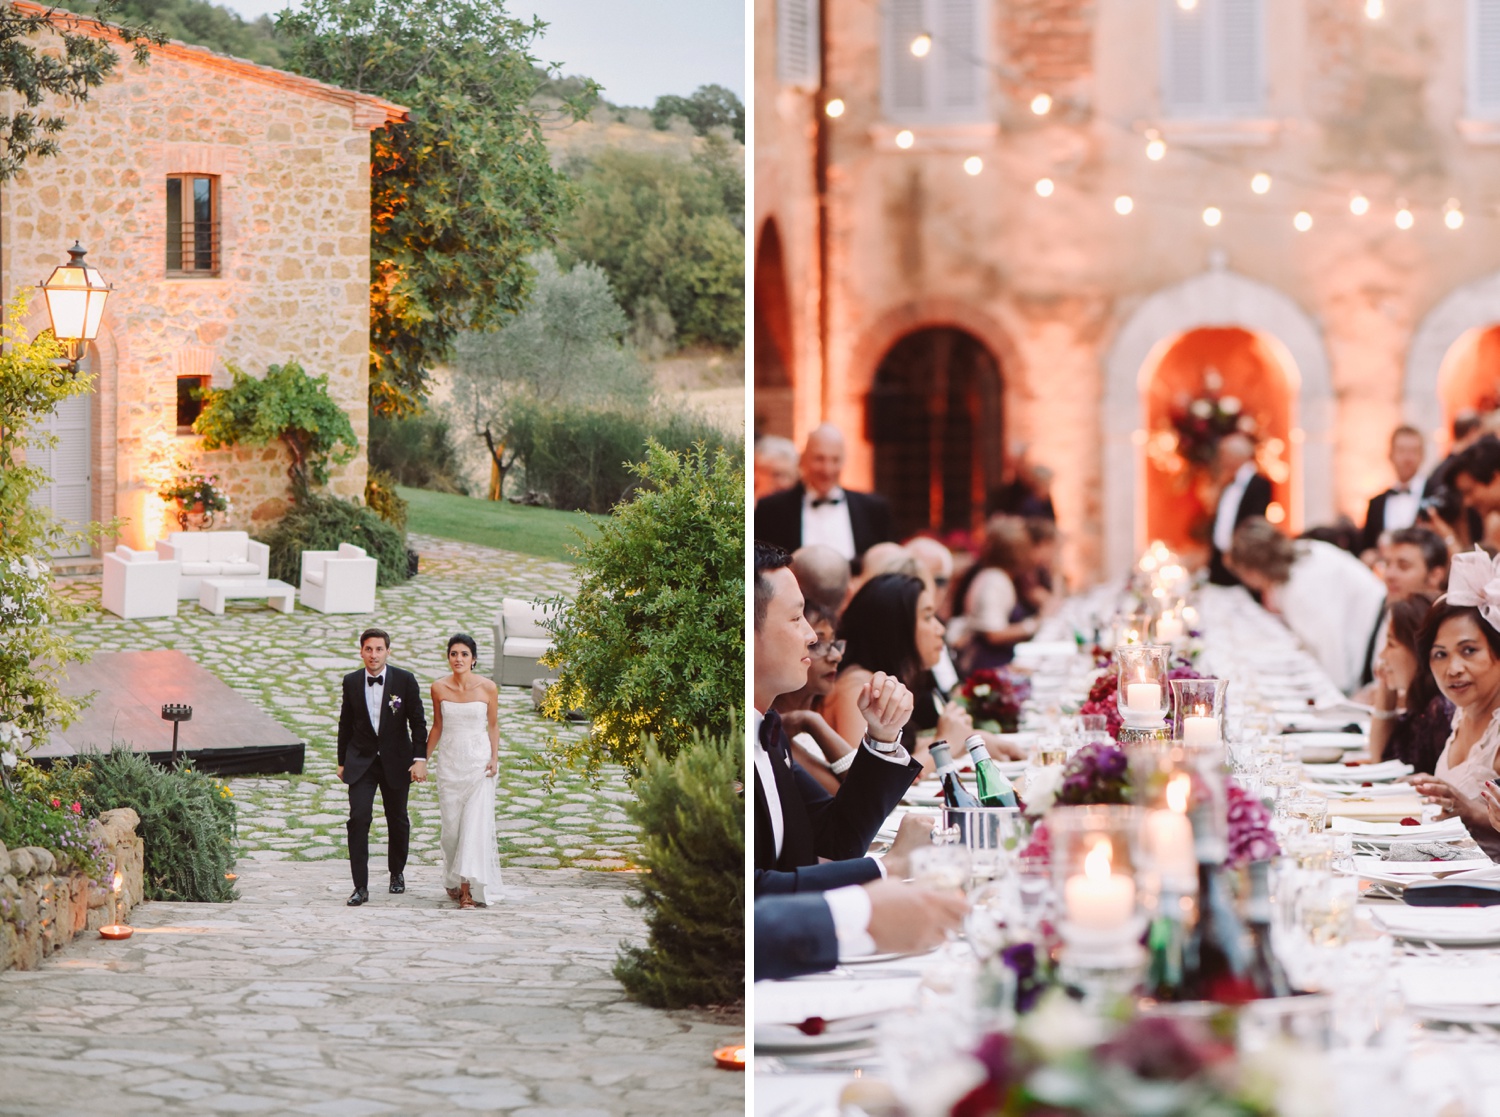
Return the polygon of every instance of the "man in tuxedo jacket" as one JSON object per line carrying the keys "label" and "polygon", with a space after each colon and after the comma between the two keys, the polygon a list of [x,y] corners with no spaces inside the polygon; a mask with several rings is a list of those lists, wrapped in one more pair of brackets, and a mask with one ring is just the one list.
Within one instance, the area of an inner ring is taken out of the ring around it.
{"label": "man in tuxedo jacket", "polygon": [[882,876],[880,865],[864,854],[877,831],[921,771],[900,742],[901,730],[912,712],[912,693],[896,679],[877,672],[857,698],[869,729],[836,795],[830,795],[792,759],[780,718],[770,705],[779,694],[792,692],[805,685],[815,633],[802,614],[804,600],[784,551],[758,542],[755,547],[755,786],[754,790],[756,894],[818,890],[872,881]]}
{"label": "man in tuxedo jacket", "polygon": [[388,864],[391,894],[405,892],[404,871],[408,855],[410,828],[407,804],[410,782],[424,779],[427,730],[422,693],[414,674],[387,664],[390,637],[383,630],[371,628],[360,635],[360,652],[366,669],[345,675],[337,740],[338,776],[349,788],[350,813],[346,828],[354,887],[347,906],[360,906],[368,901],[369,832],[376,789],[380,790],[388,831]]}
{"label": "man in tuxedo jacket", "polygon": [[844,490],[839,483],[845,456],[844,438],[838,428],[826,423],[810,432],[800,460],[801,482],[789,489],[760,498],[755,507],[754,524],[756,538],[791,552],[810,544],[823,544],[836,550],[845,560],[852,561],[876,543],[896,540],[894,523],[888,502],[877,494]]}
{"label": "man in tuxedo jacket", "polygon": [[1359,553],[1368,562],[1373,561],[1380,537],[1383,533],[1411,527],[1416,521],[1424,492],[1425,478],[1419,474],[1425,455],[1425,439],[1419,430],[1409,425],[1401,425],[1392,433],[1388,457],[1396,479],[1395,484],[1375,496],[1369,501],[1364,525],[1360,536]]}
{"label": "man in tuxedo jacket", "polygon": [[1239,585],[1240,581],[1229,569],[1224,560],[1232,541],[1235,528],[1247,519],[1265,516],[1271,502],[1272,488],[1270,480],[1256,469],[1254,443],[1246,434],[1236,432],[1223,437],[1217,449],[1216,471],[1223,486],[1216,510],[1213,528],[1209,579],[1213,584],[1228,586]]}

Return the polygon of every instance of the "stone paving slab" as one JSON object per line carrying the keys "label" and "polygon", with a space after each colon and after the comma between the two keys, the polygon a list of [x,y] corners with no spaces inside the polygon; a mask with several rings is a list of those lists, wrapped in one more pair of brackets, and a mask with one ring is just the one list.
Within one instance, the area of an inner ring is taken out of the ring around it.
{"label": "stone paving slab", "polygon": [[632,873],[506,870],[502,898],[488,909],[460,911],[444,896],[436,868],[414,866],[402,897],[378,891],[362,909],[346,908],[347,878],[333,865],[250,862],[241,867],[242,900],[226,905],[147,903],[135,910],[136,936],[124,943],[82,939],[33,972],[0,973],[0,1115],[201,1114],[317,1114],[339,1117],[477,1112],[527,1117],[737,1117],[744,1112],[744,1075],[714,1068],[712,1050],[744,1039],[743,1015],[649,1010],[626,1000],[610,971],[620,941],[644,939],[642,919],[624,903],[633,890]]}

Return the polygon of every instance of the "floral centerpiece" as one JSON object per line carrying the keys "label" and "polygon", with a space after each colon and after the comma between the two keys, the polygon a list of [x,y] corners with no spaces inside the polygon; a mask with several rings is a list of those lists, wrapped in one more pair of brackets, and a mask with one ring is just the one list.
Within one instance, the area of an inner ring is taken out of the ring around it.
{"label": "floral centerpiece", "polygon": [[961,686],[955,696],[968,712],[977,728],[1009,733],[1016,732],[1023,703],[1030,695],[1030,682],[1005,668],[989,668],[974,672]]}
{"label": "floral centerpiece", "polygon": [[1271,825],[1271,817],[1263,803],[1240,786],[1233,778],[1226,779],[1228,814],[1228,854],[1226,863],[1231,869],[1253,862],[1269,860],[1281,852]]}
{"label": "floral centerpiece", "polygon": [[1205,374],[1203,392],[1195,398],[1183,393],[1177,396],[1167,416],[1166,425],[1158,434],[1167,436],[1162,442],[1172,442],[1172,454],[1180,463],[1179,468],[1206,470],[1213,467],[1220,440],[1232,433],[1239,432],[1256,437],[1260,424],[1244,410],[1243,402],[1236,396],[1223,394],[1223,379],[1214,369]]}
{"label": "floral centerpiece", "polygon": [[229,513],[232,506],[228,497],[220,487],[220,480],[217,474],[184,473],[165,483],[159,491],[159,497],[177,505],[176,519],[185,530],[191,527],[212,527],[216,513]]}

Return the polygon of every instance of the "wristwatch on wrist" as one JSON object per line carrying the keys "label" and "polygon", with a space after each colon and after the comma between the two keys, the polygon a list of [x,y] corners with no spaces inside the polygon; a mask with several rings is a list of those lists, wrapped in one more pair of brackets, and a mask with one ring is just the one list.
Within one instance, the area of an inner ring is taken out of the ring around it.
{"label": "wristwatch on wrist", "polygon": [[898,731],[896,739],[890,742],[877,741],[867,732],[865,739],[866,743],[876,752],[884,754],[895,753],[901,746],[902,731]]}

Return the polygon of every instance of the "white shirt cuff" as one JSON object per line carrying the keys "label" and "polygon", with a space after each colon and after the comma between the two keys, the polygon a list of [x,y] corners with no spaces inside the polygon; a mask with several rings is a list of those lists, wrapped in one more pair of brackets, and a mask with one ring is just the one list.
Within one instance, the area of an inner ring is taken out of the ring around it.
{"label": "white shirt cuff", "polygon": [[823,893],[834,922],[840,960],[875,953],[875,943],[869,932],[869,923],[872,912],[871,902],[863,887],[857,885],[828,890]]}

